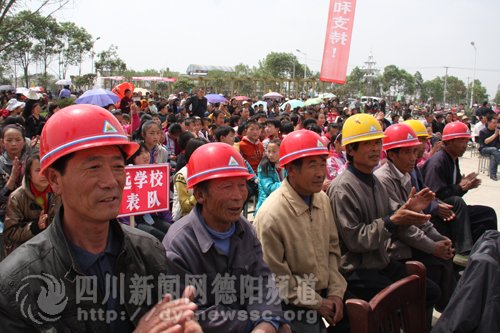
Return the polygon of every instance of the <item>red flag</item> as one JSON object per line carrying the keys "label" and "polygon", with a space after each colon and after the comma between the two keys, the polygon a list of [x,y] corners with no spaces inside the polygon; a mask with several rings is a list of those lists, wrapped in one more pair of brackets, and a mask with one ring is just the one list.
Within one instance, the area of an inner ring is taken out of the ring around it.
{"label": "red flag", "polygon": [[320,75],[320,80],[330,82],[344,84],[346,80],[347,70],[355,10],[356,0],[330,0],[329,12],[327,26],[322,65]]}

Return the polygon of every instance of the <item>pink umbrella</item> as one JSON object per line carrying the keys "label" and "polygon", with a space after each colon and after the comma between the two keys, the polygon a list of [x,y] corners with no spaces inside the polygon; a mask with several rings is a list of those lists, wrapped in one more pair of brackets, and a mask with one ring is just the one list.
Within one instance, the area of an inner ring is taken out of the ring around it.
{"label": "pink umbrella", "polygon": [[238,101],[245,101],[249,99],[247,96],[235,96],[234,99]]}
{"label": "pink umbrella", "polygon": [[282,98],[284,97],[280,94],[276,92],[270,92],[266,94],[262,97],[265,98]]}

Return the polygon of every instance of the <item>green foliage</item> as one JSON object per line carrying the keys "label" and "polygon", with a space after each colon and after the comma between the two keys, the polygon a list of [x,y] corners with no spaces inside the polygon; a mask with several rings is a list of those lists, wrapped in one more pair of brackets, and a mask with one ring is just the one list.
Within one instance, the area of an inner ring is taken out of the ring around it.
{"label": "green foliage", "polygon": [[63,22],[60,24],[61,30],[61,42],[63,46],[61,50],[62,58],[61,57],[62,73],[61,77],[66,77],[67,72],[69,65],[79,65],[79,76],[81,76],[81,64],[85,55],[91,51],[93,47],[93,38],[91,34],[87,32],[84,28],[76,26],[73,22]]}
{"label": "green foliage", "polygon": [[107,50],[100,52],[97,56],[98,60],[94,63],[97,70],[102,72],[103,75],[110,76],[121,74],[126,71],[127,68],[125,63],[118,55],[117,50],[118,50],[117,46],[111,45]]}
{"label": "green foliage", "polygon": [[[473,95],[473,103],[477,103],[477,104],[481,105],[482,102],[488,100],[488,96],[486,88],[484,87],[478,79],[477,78],[474,82]],[[469,91],[472,91],[472,83],[470,83]]]}
{"label": "green foliage", "polygon": [[500,90],[497,90],[494,100],[494,101],[497,105],[500,104]]}
{"label": "green foliage", "polygon": [[466,99],[467,89],[463,81],[454,76],[448,76],[447,81],[447,86],[446,101],[453,104],[466,103]]}
{"label": "green foliage", "polygon": [[382,87],[385,92],[390,96],[405,95],[412,95],[415,91],[415,81],[414,77],[405,70],[401,69],[394,65],[390,65],[385,67],[382,76]]}
{"label": "green foliage", "polygon": [[181,92],[179,91],[187,92],[191,91],[194,88],[195,84],[191,80],[185,77],[179,77],[173,86],[174,90]]}

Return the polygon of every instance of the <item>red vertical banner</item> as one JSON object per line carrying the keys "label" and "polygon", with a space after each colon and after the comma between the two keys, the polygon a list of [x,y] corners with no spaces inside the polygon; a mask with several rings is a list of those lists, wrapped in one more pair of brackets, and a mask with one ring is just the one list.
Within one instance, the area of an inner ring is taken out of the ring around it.
{"label": "red vertical banner", "polygon": [[326,33],[320,78],[321,81],[331,82],[343,84],[346,82],[347,68],[348,63],[355,10],[356,0],[330,0],[329,12]]}

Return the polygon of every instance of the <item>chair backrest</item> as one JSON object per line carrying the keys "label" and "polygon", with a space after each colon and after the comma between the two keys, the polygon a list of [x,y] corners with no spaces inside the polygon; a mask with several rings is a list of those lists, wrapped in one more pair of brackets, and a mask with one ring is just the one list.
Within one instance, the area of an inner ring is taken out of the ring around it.
{"label": "chair backrest", "polygon": [[425,332],[426,319],[425,312],[425,268],[421,263],[415,262],[410,262],[407,266],[407,270],[410,275],[390,285],[376,295],[368,302],[357,299],[351,299],[346,301],[351,329],[351,332],[362,333],[372,333],[387,332],[398,333],[402,332],[409,333],[421,333]]}

